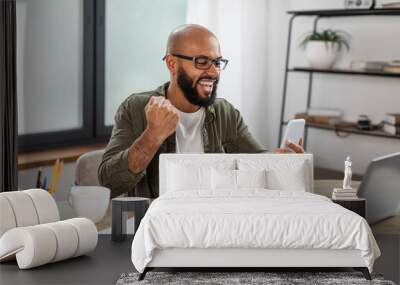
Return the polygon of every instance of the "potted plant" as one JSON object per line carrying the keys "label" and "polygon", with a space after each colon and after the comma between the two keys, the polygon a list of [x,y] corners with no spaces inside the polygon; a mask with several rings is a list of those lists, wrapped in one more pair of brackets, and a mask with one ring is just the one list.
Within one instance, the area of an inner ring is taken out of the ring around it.
{"label": "potted plant", "polygon": [[306,56],[312,68],[323,69],[328,69],[332,67],[337,57],[337,55],[342,49],[344,46],[349,51],[349,39],[351,38],[349,34],[343,31],[327,29],[321,32],[315,31],[308,32],[304,34],[301,41],[300,46],[306,50]]}

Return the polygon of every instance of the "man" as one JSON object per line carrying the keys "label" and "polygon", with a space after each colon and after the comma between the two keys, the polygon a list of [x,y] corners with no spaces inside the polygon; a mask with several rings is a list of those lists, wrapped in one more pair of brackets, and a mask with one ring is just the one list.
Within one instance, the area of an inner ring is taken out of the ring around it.
{"label": "man", "polygon": [[[136,195],[154,198],[158,196],[158,159],[160,153],[188,152],[207,153],[249,153],[266,152],[265,148],[256,141],[250,133],[239,112],[226,99],[216,99],[217,89],[220,73],[225,67],[228,61],[222,58],[219,43],[215,35],[205,28],[198,25],[184,25],[174,30],[169,36],[166,55],[164,59],[170,74],[170,82],[165,84],[154,91],[130,95],[120,106],[115,117],[115,123],[110,140],[106,148],[98,173],[101,184],[110,188],[114,197],[133,190],[138,184],[142,187],[136,187]],[[299,141],[299,145],[290,142],[287,149],[278,149],[278,152],[304,152]]]}

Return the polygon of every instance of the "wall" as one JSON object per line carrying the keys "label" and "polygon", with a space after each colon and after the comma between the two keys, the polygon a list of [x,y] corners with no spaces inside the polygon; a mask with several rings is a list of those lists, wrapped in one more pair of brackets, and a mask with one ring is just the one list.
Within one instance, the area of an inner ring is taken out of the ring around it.
{"label": "wall", "polygon": [[227,99],[234,107],[240,111],[250,131],[259,142],[267,146],[267,134],[265,112],[267,104],[267,57],[269,48],[267,35],[268,29],[267,21],[269,16],[267,8],[268,0],[254,0],[250,1],[244,0],[205,0],[201,1],[193,0],[188,0],[187,23],[203,25],[213,32],[220,42],[221,54],[230,61],[225,70],[221,71],[218,87],[218,97]]}
{"label": "wall", "polygon": [[[379,123],[387,112],[400,112],[400,84],[399,79],[373,77],[329,75],[315,75],[314,82],[312,106],[318,107],[341,108],[344,112],[344,119],[353,121],[357,119],[358,114],[368,114],[374,123]],[[289,18],[284,11],[288,10],[329,9],[342,7],[343,1],[331,1],[306,0],[301,1],[269,1],[268,48],[268,81],[267,125],[266,130],[268,134],[267,145],[277,146],[277,135],[279,130],[280,110],[282,96],[288,22]],[[398,18],[392,17],[361,17],[357,18],[335,18],[320,21],[320,27],[345,30],[352,35],[351,48],[349,53],[341,55],[337,66],[345,67],[352,59],[381,60],[387,60],[400,59],[400,24]],[[345,157],[349,154],[353,160],[354,172],[363,173],[372,158],[391,153],[400,151],[400,140],[352,135],[346,139],[338,138],[333,132],[310,129],[308,151],[315,154],[315,164],[320,167],[342,170]],[[289,78],[286,119],[290,118],[295,112],[305,110],[308,75],[292,73]],[[306,31],[312,29],[312,21],[308,19],[295,20],[296,27],[293,31],[291,61],[291,66],[302,66],[306,65],[304,54],[297,46],[299,37]]]}

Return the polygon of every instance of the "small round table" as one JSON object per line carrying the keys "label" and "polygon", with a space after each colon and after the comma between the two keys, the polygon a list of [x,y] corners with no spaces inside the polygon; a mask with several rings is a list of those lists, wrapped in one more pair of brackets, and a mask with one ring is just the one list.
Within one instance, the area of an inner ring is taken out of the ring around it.
{"label": "small round table", "polygon": [[150,198],[138,197],[120,197],[112,199],[112,224],[111,235],[112,241],[122,241],[126,239],[127,235],[127,211],[134,211],[134,233],[136,233],[140,223],[146,212],[149,206],[150,202]]}

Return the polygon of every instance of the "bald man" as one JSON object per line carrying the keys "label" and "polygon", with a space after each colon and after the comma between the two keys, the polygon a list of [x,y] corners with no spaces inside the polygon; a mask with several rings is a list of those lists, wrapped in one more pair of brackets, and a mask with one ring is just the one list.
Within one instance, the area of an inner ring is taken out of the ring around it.
{"label": "bald man", "polygon": [[[111,137],[104,154],[98,172],[101,184],[111,189],[112,198],[135,189],[135,195],[153,198],[158,197],[158,159],[160,153],[251,153],[266,152],[265,148],[255,140],[250,133],[239,112],[227,100],[220,98],[216,99],[217,89],[220,73],[226,66],[229,61],[222,57],[219,43],[215,35],[204,27],[197,25],[184,25],[174,30],[169,36],[166,54],[163,58],[170,73],[170,81],[153,91],[130,95],[120,106],[115,117],[115,122]],[[279,149],[278,152],[303,152],[301,145],[290,143],[287,149]]]}

